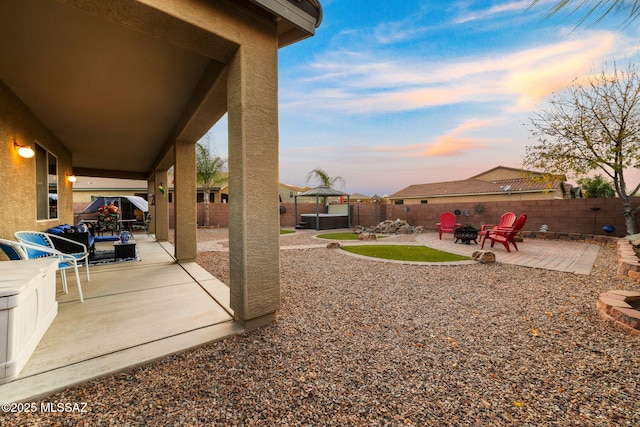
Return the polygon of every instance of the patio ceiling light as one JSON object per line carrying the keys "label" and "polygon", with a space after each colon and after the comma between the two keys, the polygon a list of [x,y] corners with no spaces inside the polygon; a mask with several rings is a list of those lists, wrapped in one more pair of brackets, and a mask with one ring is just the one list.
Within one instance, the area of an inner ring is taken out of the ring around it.
{"label": "patio ceiling light", "polygon": [[18,145],[14,138],[14,146],[16,149],[19,155],[24,158],[30,158],[34,157],[35,153],[34,149],[28,146]]}

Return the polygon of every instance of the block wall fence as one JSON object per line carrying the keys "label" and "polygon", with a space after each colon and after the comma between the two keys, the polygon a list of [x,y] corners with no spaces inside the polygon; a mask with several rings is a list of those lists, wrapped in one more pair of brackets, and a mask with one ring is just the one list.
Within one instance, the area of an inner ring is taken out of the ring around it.
{"label": "block wall fence", "polygon": [[[548,225],[548,232],[606,235],[602,228],[607,224],[616,228],[611,235],[617,237],[626,236],[626,228],[622,214],[622,205],[620,200],[614,197],[606,199],[574,199],[527,201],[514,201],[430,204],[410,205],[397,205],[382,203],[352,203],[352,225],[371,226],[388,219],[394,220],[399,218],[414,226],[422,226],[428,230],[437,230],[436,224],[441,213],[447,211],[455,212],[459,210],[458,223],[469,224],[477,228],[484,224],[497,223],[503,213],[511,211],[519,215],[526,212],[528,219],[523,231],[538,231],[542,225]],[[297,209],[298,218],[294,219],[294,204],[281,203],[280,227],[294,227],[300,220],[300,213],[316,213],[316,204],[298,204]],[[210,227],[228,228],[228,203],[213,203],[209,205],[210,215]],[[204,225],[204,214],[203,203],[198,203],[198,225]],[[170,214],[170,226],[173,227],[173,204],[169,204]],[[633,200],[633,206],[640,204],[640,198]],[[636,220],[636,227],[640,231],[640,222]]]}

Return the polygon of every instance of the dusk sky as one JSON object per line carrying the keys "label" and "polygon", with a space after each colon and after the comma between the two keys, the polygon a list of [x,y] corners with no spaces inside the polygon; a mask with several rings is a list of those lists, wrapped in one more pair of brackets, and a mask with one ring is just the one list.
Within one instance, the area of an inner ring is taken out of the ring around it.
{"label": "dusk sky", "polygon": [[[331,177],[340,176],[346,181],[342,191],[369,195],[389,195],[409,185],[464,179],[499,165],[521,168],[526,146],[533,143],[529,123],[535,112],[546,106],[550,95],[569,86],[575,78],[598,72],[615,60],[619,65],[637,55],[640,22],[624,26],[625,14],[611,15],[596,25],[576,25],[582,15],[570,15],[568,11],[545,19],[547,11],[558,0],[542,1],[532,9],[530,0],[499,1],[385,0],[321,0],[324,16],[315,36],[280,50],[279,66],[280,86],[280,182],[303,187],[307,185],[306,176],[314,168],[324,169]],[[226,117],[209,132],[213,153],[227,159]]]}

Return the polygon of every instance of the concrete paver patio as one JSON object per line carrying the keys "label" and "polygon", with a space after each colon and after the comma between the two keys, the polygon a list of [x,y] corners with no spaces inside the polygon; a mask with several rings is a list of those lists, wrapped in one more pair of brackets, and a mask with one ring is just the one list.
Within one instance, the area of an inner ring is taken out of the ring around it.
{"label": "concrete paver patio", "polygon": [[[496,256],[496,262],[579,274],[589,274],[598,254],[600,248],[599,244],[556,240],[545,240],[527,239],[526,241],[518,245],[518,252],[512,249],[510,253],[506,251],[502,245],[498,244],[491,248],[490,242],[486,241],[484,249],[493,251]],[[476,250],[480,249],[480,243],[467,245],[462,243],[455,244],[453,239],[447,239],[439,240],[436,233],[425,233],[418,236],[417,241],[429,247],[462,255],[470,256]]]}

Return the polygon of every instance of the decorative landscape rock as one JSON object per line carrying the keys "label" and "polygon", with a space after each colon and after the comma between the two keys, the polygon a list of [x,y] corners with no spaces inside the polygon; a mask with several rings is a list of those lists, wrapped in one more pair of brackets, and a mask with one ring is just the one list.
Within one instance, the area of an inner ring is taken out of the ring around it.
{"label": "decorative landscape rock", "polygon": [[472,253],[472,259],[484,264],[491,263],[495,263],[495,259],[496,261],[495,255],[492,251],[488,250],[477,250]]}
{"label": "decorative landscape rock", "polygon": [[327,244],[327,248],[330,249],[338,249],[342,248],[342,244],[339,242],[331,242]]}
{"label": "decorative landscape rock", "polygon": [[367,232],[371,234],[405,234],[422,233],[425,229],[421,226],[412,227],[407,221],[399,219],[393,220],[385,220],[374,226],[367,229],[364,227],[359,225],[354,228],[354,232],[359,234]]}
{"label": "decorative landscape rock", "polygon": [[376,234],[368,233],[360,233],[358,237],[358,240],[377,240],[377,236]]}

